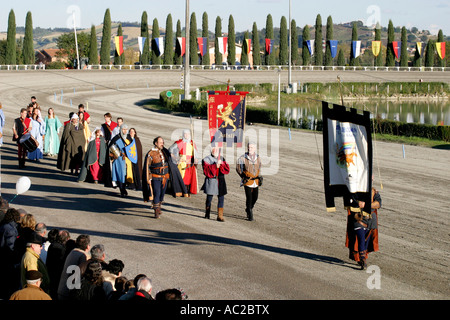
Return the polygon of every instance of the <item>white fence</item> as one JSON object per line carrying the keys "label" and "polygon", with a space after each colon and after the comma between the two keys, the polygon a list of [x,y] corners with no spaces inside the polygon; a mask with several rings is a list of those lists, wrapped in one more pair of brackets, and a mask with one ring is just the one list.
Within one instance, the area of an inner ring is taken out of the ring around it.
{"label": "white fence", "polygon": [[[399,72],[446,72],[450,71],[450,67],[410,67],[360,66],[292,66],[291,71],[375,71],[386,72],[390,71]],[[181,70],[185,67],[182,65],[89,65],[83,70],[166,70]],[[279,69],[288,71],[289,67],[285,65],[276,65],[268,66],[264,65],[258,66],[226,65],[215,66],[191,65],[190,70],[274,70],[272,71]],[[18,71],[19,70],[44,70],[46,69],[45,65],[0,65],[0,70]]]}

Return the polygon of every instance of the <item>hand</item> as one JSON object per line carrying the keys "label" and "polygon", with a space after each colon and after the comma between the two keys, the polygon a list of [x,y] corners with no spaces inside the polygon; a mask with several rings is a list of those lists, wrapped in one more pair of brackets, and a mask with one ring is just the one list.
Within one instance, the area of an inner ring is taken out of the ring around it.
{"label": "hand", "polygon": [[358,201],[359,208],[361,208],[361,209],[365,207],[365,202],[363,201]]}
{"label": "hand", "polygon": [[220,166],[222,162],[221,160],[218,160],[216,166],[217,164],[217,168],[220,168]]}

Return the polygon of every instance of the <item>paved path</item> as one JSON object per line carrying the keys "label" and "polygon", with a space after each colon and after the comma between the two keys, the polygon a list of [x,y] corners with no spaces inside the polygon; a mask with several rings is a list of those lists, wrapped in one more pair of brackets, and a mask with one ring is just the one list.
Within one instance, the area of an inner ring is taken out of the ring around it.
{"label": "paved path", "polygon": [[[204,195],[200,194],[188,199],[166,197],[162,218],[157,220],[138,192],[130,190],[128,199],[119,198],[119,191],[88,183],[77,183],[75,177],[59,172],[54,158],[45,158],[40,164],[29,163],[24,171],[17,168],[16,146],[12,144],[10,127],[20,108],[27,104],[31,95],[36,95],[45,112],[51,106],[63,121],[77,104],[89,102],[89,111],[92,116],[91,129],[101,124],[104,112],[111,112],[113,117],[122,116],[130,127],[135,127],[146,152],[155,136],[162,135],[168,144],[177,139],[181,129],[189,126],[189,118],[143,110],[139,105],[142,100],[157,98],[160,91],[179,87],[181,71],[105,71],[99,72],[47,71],[1,73],[0,97],[7,120],[4,145],[1,150],[1,194],[8,200],[15,194],[15,183],[20,176],[29,176],[32,182],[30,190],[14,199],[14,205],[25,209],[52,228],[67,228],[73,237],[83,233],[91,234],[92,244],[103,243],[107,249],[107,260],[116,258],[125,261],[124,275],[130,278],[141,272],[153,278],[155,291],[171,287],[183,287],[192,299],[447,299],[449,295],[449,246],[448,199],[450,180],[450,151],[406,146],[406,159],[399,144],[376,142],[374,167],[376,188],[382,183],[383,207],[380,211],[380,252],[369,255],[369,263],[379,268],[381,289],[368,289],[371,274],[357,270],[356,265],[347,259],[348,253],[344,245],[346,221],[345,213],[337,198],[338,211],[333,214],[326,213],[323,190],[322,153],[322,135],[294,130],[290,141],[286,129],[263,126],[247,126],[247,134],[255,133],[260,145],[267,136],[267,148],[259,148],[265,164],[265,179],[255,211],[256,222],[246,222],[243,204],[245,198],[235,171],[235,159],[243,150],[225,150],[232,169],[227,181],[229,192],[225,200],[225,223],[203,219]],[[205,72],[193,72],[191,88],[229,80],[233,83],[274,82],[278,80],[273,72]],[[398,80],[416,77],[415,73],[341,73],[343,81],[373,81],[374,77],[382,74],[385,79]],[[294,75],[294,81],[335,81],[337,72],[306,72]],[[194,135],[203,155],[208,151],[206,121],[196,119]],[[442,73],[416,74],[425,80],[449,81]],[[60,101],[61,89],[65,97],[61,106]]]}

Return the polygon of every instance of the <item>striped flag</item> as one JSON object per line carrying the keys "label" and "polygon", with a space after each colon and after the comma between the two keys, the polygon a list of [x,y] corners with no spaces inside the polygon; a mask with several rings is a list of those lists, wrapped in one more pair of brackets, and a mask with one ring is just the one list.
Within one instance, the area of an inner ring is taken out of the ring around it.
{"label": "striped flag", "polygon": [[246,47],[247,54],[249,54],[251,50],[251,41],[253,40],[249,39],[246,39],[246,45],[247,49]]}
{"label": "striped flag", "polygon": [[185,37],[177,37],[177,50],[180,56],[184,56],[185,55],[186,47],[186,41]]}
{"label": "striped flag", "polygon": [[146,37],[138,37],[138,40],[139,50],[142,56],[143,53],[143,50],[146,39]]}
{"label": "striped flag", "polygon": [[163,55],[164,51],[164,39],[163,37],[159,37],[154,39],[153,38],[155,46],[154,50],[158,57]]}
{"label": "striped flag", "polygon": [[361,41],[352,41],[352,46],[353,58],[357,58],[360,54],[361,50]]}
{"label": "striped flag", "polygon": [[221,54],[225,54],[227,51],[227,45],[228,37],[218,37],[218,45],[219,51]]}
{"label": "striped flag", "polygon": [[271,54],[273,49],[274,41],[275,40],[266,38],[265,41],[265,48],[267,53],[270,54]]}
{"label": "striped flag", "polygon": [[394,52],[396,58],[399,59],[401,54],[401,41],[393,41],[392,44]]}
{"label": "striped flag", "polygon": [[198,46],[198,50],[199,50],[202,57],[207,54],[207,38],[205,37],[198,37],[197,40]]}
{"label": "striped flag", "polygon": [[314,39],[312,40],[306,40],[306,42],[310,55],[313,56],[314,54],[314,47],[315,49],[314,44],[315,40]]}
{"label": "striped flag", "polygon": [[440,58],[440,59],[444,59],[445,57],[445,47],[446,43],[444,42],[436,42],[436,46],[437,52]]}
{"label": "striped flag", "polygon": [[124,51],[123,48],[123,36],[115,36],[115,44],[117,55],[120,56],[122,55]]}

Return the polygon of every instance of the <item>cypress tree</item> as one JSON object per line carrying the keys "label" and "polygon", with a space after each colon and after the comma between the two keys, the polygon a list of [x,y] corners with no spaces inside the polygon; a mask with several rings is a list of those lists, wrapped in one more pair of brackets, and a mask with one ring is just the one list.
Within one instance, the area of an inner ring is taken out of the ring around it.
{"label": "cypress tree", "polygon": [[[416,47],[416,49],[413,60],[413,67],[421,67],[422,65],[422,58],[417,49]],[[422,49],[422,55],[423,53],[423,47]]]}
{"label": "cypress tree", "polygon": [[92,65],[97,65],[99,60],[98,59],[98,48],[97,41],[96,30],[94,25],[92,25],[91,28],[90,40],[89,57],[89,64]]}
{"label": "cypress tree", "polygon": [[310,32],[309,27],[310,26],[306,25],[305,26],[303,29],[303,40],[302,53],[302,57],[303,65],[306,66],[311,64],[311,55],[308,48],[307,43],[308,40],[310,40]]}
{"label": "cypress tree", "polygon": [[216,19],[215,30],[215,65],[218,66],[222,65],[223,59],[222,55],[219,51],[218,38],[221,37],[222,37],[222,26],[221,19],[218,15]]}
{"label": "cypress tree", "polygon": [[259,66],[261,63],[260,46],[259,35],[256,22],[253,23],[252,36],[252,42],[253,50],[252,48],[253,65]]}
{"label": "cypress tree", "polygon": [[100,53],[100,64],[103,65],[109,65],[110,63],[111,40],[111,19],[110,12],[109,8],[108,8],[105,13],[104,17],[103,26],[102,37]]}
{"label": "cypress tree", "polygon": [[349,65],[352,66],[360,66],[359,57],[354,58],[353,45],[353,41],[357,41],[358,40],[357,27],[357,22],[353,22],[352,29],[352,41],[351,45]]}
{"label": "cypress tree", "polygon": [[435,41],[430,39],[427,44],[425,54],[425,67],[434,67],[435,59]]}
{"label": "cypress tree", "polygon": [[282,65],[288,65],[289,63],[288,33],[287,26],[287,21],[286,17],[282,16],[280,23],[280,39],[279,60],[279,64]]}
{"label": "cypress tree", "polygon": [[206,53],[202,58],[202,65],[206,65],[208,66],[210,65],[209,46],[209,39],[208,20],[208,14],[205,12],[204,11],[202,18],[202,37],[207,39],[205,44],[204,42],[204,46],[206,46]]}
{"label": "cypress tree", "polygon": [[[117,48],[115,48],[114,53],[114,65],[123,65],[125,60],[124,58],[124,54],[123,53],[120,57],[117,52]],[[122,24],[120,23],[118,27],[117,36],[123,36]]]}
{"label": "cypress tree", "polygon": [[248,31],[245,31],[244,36],[242,47],[241,62],[240,60],[241,65],[246,66],[249,64],[248,56],[247,51],[248,47],[247,46],[247,41],[245,40],[249,39],[249,35]]}
{"label": "cypress tree", "polygon": [[24,64],[34,64],[35,62],[35,58],[33,40],[33,31],[32,20],[32,16],[31,12],[27,12],[26,18],[25,33],[24,41],[23,46],[23,52]]}
{"label": "cypress tree", "polygon": [[[436,51],[436,57],[435,59],[437,63],[435,64],[439,67],[445,67],[445,58],[443,59],[441,59],[437,53]],[[444,42],[444,39],[442,30],[441,28],[438,32],[437,42]]]}
{"label": "cypress tree", "polygon": [[299,56],[298,47],[298,36],[296,22],[293,18],[291,21],[291,61],[292,65],[297,65],[298,63]]}
{"label": "cypress tree", "polygon": [[197,25],[195,12],[194,11],[191,15],[190,22],[190,45],[190,54],[189,61],[190,65],[198,65],[199,61],[198,55],[197,34]]}
{"label": "cypress tree", "polygon": [[[174,59],[174,64],[177,65],[182,65],[183,61],[183,57],[179,54],[182,52],[176,52]],[[181,22],[178,18],[176,28],[176,38],[178,38],[182,37],[181,24]],[[177,40],[178,39],[174,40],[177,41]]]}
{"label": "cypress tree", "polygon": [[345,58],[344,53],[342,49],[343,48],[339,49],[339,51],[337,61],[337,65],[340,66],[345,66]]}
{"label": "cypress tree", "polygon": [[388,29],[387,47],[386,52],[386,66],[388,67],[395,66],[395,56],[393,48],[393,42],[395,38],[394,29],[394,28],[393,24],[391,20],[389,20]]}
{"label": "cypress tree", "polygon": [[169,13],[166,19],[165,39],[164,46],[164,60],[163,64],[166,65],[172,65],[174,61],[174,47],[173,26],[172,17]]}
{"label": "cypress tree", "polygon": [[405,27],[402,27],[401,34],[401,47],[400,66],[403,67],[407,67],[408,65],[408,61],[407,42],[407,31]]}
{"label": "cypress tree", "polygon": [[[381,48],[382,46],[380,43],[380,51],[377,57],[375,57],[375,66],[382,66],[383,64],[382,56],[382,52]],[[381,41],[381,27],[377,21],[377,24],[375,28],[375,41]]]}
{"label": "cypress tree", "polygon": [[140,64],[144,65],[148,65],[150,62],[150,41],[149,37],[148,20],[147,12],[145,11],[144,11],[141,17],[141,32],[140,36],[145,38],[144,45],[142,50],[142,54],[140,56]]}
{"label": "cypress tree", "polygon": [[232,15],[229,16],[228,27],[228,52],[227,59],[228,65],[235,65],[236,59],[236,43],[235,28],[234,19]]}
{"label": "cypress tree", "polygon": [[333,23],[332,18],[330,15],[327,19],[326,32],[326,48],[324,65],[327,66],[332,66],[333,64],[333,59],[331,53],[330,39],[331,40],[333,40]]}
{"label": "cypress tree", "polygon": [[[266,21],[266,33],[265,38],[268,39],[274,40],[273,21],[271,14],[268,14]],[[274,65],[274,50],[272,47],[272,53],[270,54],[269,55],[265,47],[265,65]]]}
{"label": "cypress tree", "polygon": [[8,65],[15,65],[16,63],[16,55],[17,57],[16,48],[16,29],[15,14],[13,10],[11,10],[9,14],[8,23],[7,38],[5,63]]}
{"label": "cypress tree", "polygon": [[318,66],[322,66],[323,64],[323,57],[322,36],[322,22],[320,14],[318,14],[316,18],[315,31],[315,48],[314,52],[315,58],[315,65]]}
{"label": "cypress tree", "polygon": [[158,56],[158,48],[156,44],[156,39],[160,37],[159,26],[158,20],[156,18],[153,20],[152,29],[152,42],[151,59],[152,65],[161,65],[161,56]]}

